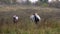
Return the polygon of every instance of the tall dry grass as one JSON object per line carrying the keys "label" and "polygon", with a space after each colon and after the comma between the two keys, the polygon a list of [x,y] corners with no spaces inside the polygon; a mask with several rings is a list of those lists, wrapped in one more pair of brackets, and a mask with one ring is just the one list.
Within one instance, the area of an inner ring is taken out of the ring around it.
{"label": "tall dry grass", "polygon": [[[35,7],[37,8],[34,7],[30,7],[32,6],[28,7],[25,7],[21,6],[23,7],[19,6],[4,6],[6,7],[2,6],[4,7],[0,7],[0,34],[60,34],[60,9],[50,8],[45,8]],[[34,13],[36,12],[40,15],[42,20],[41,19],[41,23],[40,21],[38,24],[36,24],[30,20],[30,15]],[[19,16],[19,22],[18,20],[17,24],[13,23],[12,18],[12,16],[15,14]]]}

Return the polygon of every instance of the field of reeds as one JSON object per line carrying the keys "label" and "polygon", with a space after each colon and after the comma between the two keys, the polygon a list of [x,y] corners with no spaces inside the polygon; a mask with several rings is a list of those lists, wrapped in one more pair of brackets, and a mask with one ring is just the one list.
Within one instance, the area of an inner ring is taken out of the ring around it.
{"label": "field of reeds", "polygon": [[[0,34],[60,34],[60,9],[56,8],[50,8],[46,7],[48,8],[44,7],[39,7],[35,6],[37,7],[33,6],[0,6]],[[30,20],[30,15],[32,15],[34,13],[37,12],[41,18],[41,21],[37,24],[36,24]],[[19,16],[19,21],[17,23],[13,23],[13,21],[12,16],[15,15],[15,14]]]}

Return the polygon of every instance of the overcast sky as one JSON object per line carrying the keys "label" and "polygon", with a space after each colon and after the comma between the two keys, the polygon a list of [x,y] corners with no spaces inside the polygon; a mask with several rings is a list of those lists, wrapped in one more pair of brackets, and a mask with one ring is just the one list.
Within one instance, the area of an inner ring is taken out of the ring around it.
{"label": "overcast sky", "polygon": [[32,3],[34,3],[38,1],[39,0],[28,0]]}
{"label": "overcast sky", "polygon": [[[51,2],[56,1],[56,0],[48,0],[48,2]],[[59,2],[60,0],[58,0]]]}

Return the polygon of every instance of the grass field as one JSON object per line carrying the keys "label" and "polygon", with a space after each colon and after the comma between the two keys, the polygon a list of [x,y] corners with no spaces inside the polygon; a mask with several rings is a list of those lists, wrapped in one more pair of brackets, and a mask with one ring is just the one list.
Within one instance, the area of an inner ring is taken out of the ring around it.
{"label": "grass field", "polygon": [[[50,8],[46,7],[48,8],[41,7],[27,6],[0,6],[0,34],[60,34],[60,9],[54,8]],[[30,20],[30,15],[34,13],[36,12],[40,15],[42,20],[41,19],[41,23],[40,21],[38,24],[36,24]],[[19,16],[19,20],[17,24],[14,24],[12,20],[12,16],[15,14]]]}

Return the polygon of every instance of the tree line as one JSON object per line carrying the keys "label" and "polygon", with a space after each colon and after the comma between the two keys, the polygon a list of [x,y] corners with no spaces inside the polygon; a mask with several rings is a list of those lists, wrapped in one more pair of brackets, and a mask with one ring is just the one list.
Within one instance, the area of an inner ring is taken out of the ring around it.
{"label": "tree line", "polygon": [[[0,0],[0,5],[1,3],[10,4],[17,4],[17,1],[16,3],[17,0]],[[38,3],[47,3],[48,0],[43,0],[45,1],[41,0],[38,0],[37,4]],[[30,4],[29,0],[27,0],[25,4]]]}
{"label": "tree line", "polygon": [[19,3],[15,2],[18,0],[0,0],[0,6],[2,4],[11,5],[18,4],[29,5],[33,5],[42,6],[46,6],[53,7],[60,8],[60,2],[59,1],[51,3],[48,3],[48,0],[38,0],[38,2],[37,2],[34,4],[35,3],[31,4],[32,3],[28,1],[30,0],[27,0],[25,3],[21,2],[23,3]]}

